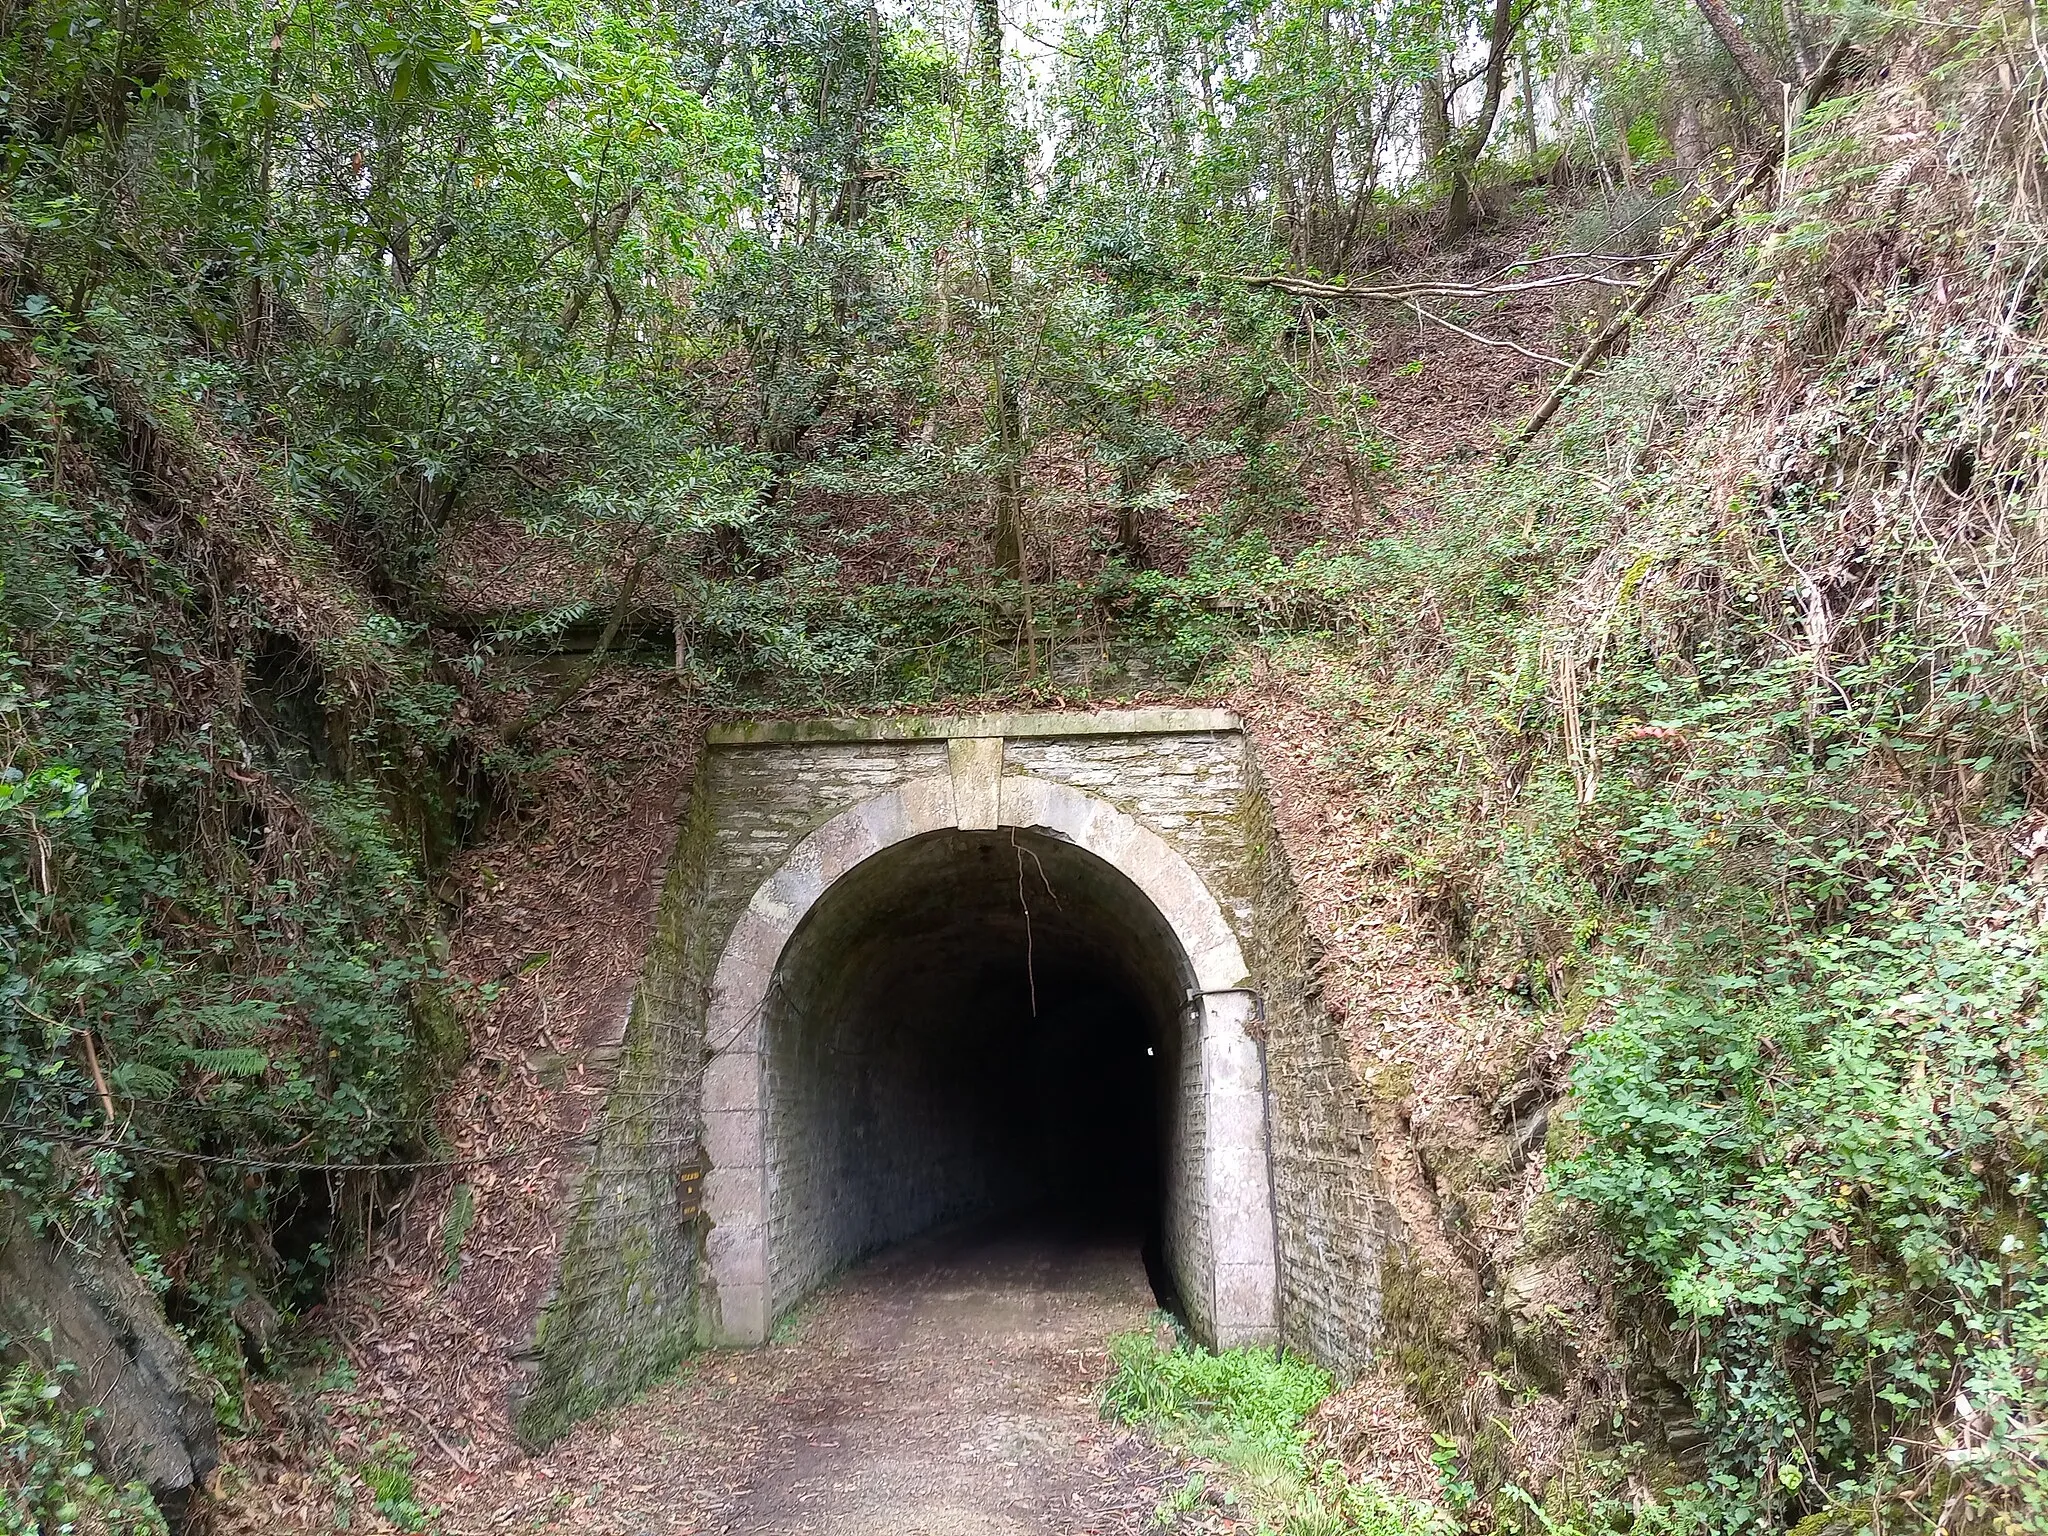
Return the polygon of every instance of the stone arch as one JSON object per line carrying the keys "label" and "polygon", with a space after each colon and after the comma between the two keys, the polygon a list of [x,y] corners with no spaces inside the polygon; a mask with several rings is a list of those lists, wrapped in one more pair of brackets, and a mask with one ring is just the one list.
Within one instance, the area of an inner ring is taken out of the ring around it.
{"label": "stone arch", "polygon": [[804,918],[841,877],[886,848],[941,830],[1033,830],[1063,839],[1117,869],[1155,909],[1176,940],[1192,984],[1186,1005],[1200,1053],[1200,1175],[1204,1241],[1182,1286],[1191,1322],[1218,1347],[1278,1343],[1278,1269],[1262,1054],[1249,1027],[1259,1006],[1237,937],[1207,884],[1167,841],[1115,806],[1067,785],[1003,771],[1000,738],[949,741],[950,772],[911,781],[846,809],[806,837],[754,893],[721,952],[708,999],[703,1092],[707,1284],[702,1293],[705,1333],[714,1344],[765,1343],[780,1302],[772,1288],[763,1021],[781,955]]}

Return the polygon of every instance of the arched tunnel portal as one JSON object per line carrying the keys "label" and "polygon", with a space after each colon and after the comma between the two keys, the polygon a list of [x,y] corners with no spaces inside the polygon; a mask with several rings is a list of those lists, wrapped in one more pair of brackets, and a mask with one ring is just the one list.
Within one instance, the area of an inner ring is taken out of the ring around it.
{"label": "arched tunnel portal", "polygon": [[1041,1226],[1142,1237],[1148,1256],[1164,1253],[1167,1172],[1182,1186],[1186,1133],[1178,1115],[1190,974],[1169,929],[1140,891],[1101,859],[1040,832],[934,831],[873,856],[828,889],[791,938],[771,983],[763,1039],[768,1183],[790,1193],[769,1234],[771,1288],[778,1308],[854,1258],[947,1221],[1004,1215]]}
{"label": "arched tunnel portal", "polygon": [[756,895],[727,948],[713,990],[706,1198],[709,1332],[722,1343],[762,1340],[775,1317],[850,1260],[948,1221],[977,1217],[1027,1218],[1050,1232],[1120,1232],[1143,1247],[1161,1300],[1176,1299],[1205,1335],[1230,1345],[1278,1339],[1276,1253],[1261,1054],[1245,1026],[1257,1007],[1234,935],[1204,883],[1170,846],[1106,803],[1066,786],[994,775],[975,785],[968,774],[907,785],[851,809],[807,840]]}
{"label": "arched tunnel portal", "polygon": [[1221,710],[1148,710],[741,723],[713,728],[680,821],[630,1009],[584,1021],[575,1050],[546,1067],[605,1105],[566,1176],[560,1270],[521,1359],[533,1369],[518,1415],[522,1436],[543,1443],[595,1408],[632,1396],[698,1346],[763,1342],[785,1310],[860,1256],[952,1220],[1022,1216],[1118,1231],[1150,1248],[1156,1288],[1211,1345],[1286,1343],[1348,1377],[1367,1365],[1379,1332],[1381,1252],[1398,1231],[1379,1190],[1361,1083],[1315,979],[1320,962],[1279,840],[1274,811],[1241,723]]}

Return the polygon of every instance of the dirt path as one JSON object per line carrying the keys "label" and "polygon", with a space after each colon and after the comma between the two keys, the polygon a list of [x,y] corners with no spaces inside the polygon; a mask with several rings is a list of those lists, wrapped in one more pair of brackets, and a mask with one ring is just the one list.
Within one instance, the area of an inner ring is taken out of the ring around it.
{"label": "dirt path", "polygon": [[1129,1536],[1156,1529],[1154,1512],[1185,1476],[1166,1454],[1099,1418],[1095,1396],[1108,1370],[1108,1337],[1146,1324],[1153,1304],[1142,1267],[1130,1246],[1022,1235],[956,1234],[889,1252],[828,1288],[766,1349],[703,1355],[675,1382],[582,1428],[553,1450],[513,1471],[449,1491],[447,1529],[452,1536],[489,1531],[592,1531],[614,1536],[1092,1536]]}

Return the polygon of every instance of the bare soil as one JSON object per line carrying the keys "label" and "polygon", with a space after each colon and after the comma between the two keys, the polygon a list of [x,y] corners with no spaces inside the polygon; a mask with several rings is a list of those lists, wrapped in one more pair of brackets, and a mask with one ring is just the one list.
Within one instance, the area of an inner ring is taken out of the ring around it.
{"label": "bare soil", "polygon": [[[970,1230],[939,1234],[884,1254],[823,1290],[767,1348],[698,1355],[676,1379],[634,1403],[601,1416],[506,1474],[462,1481],[443,1491],[448,1533],[587,1532],[619,1536],[1126,1536],[1175,1527],[1154,1521],[1160,1503],[1187,1480],[1185,1468],[1153,1443],[1101,1418],[1097,1406],[1112,1334],[1148,1325],[1154,1302],[1134,1244],[1029,1232]],[[1229,1530],[1213,1513],[1185,1530]]]}

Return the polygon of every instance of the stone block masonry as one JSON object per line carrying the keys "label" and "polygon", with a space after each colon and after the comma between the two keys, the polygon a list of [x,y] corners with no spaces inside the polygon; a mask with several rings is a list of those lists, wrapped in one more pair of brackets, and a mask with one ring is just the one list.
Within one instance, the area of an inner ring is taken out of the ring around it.
{"label": "stone block masonry", "polygon": [[1399,1218],[1379,1188],[1363,1093],[1342,1036],[1316,985],[1321,956],[1309,930],[1256,762],[1248,762],[1241,820],[1242,854],[1254,891],[1246,952],[1261,983],[1268,1111],[1271,1118],[1275,1215],[1280,1232],[1280,1326],[1289,1345],[1347,1380],[1366,1369],[1381,1328],[1381,1269],[1386,1247],[1400,1237]]}
{"label": "stone block masonry", "polygon": [[[1213,711],[1149,711],[762,723],[713,730],[673,862],[611,1099],[573,1200],[561,1274],[537,1335],[538,1371],[519,1420],[527,1439],[543,1442],[585,1413],[638,1391],[695,1345],[765,1340],[777,1315],[838,1268],[927,1224],[1042,1196],[1068,1140],[1104,1134],[1125,1113],[1157,1143],[1155,1218],[1182,1307],[1198,1335],[1220,1344],[1285,1342],[1348,1376],[1368,1360],[1379,1325],[1379,1265],[1388,1227],[1348,1063],[1314,992],[1309,944],[1246,739],[1233,716]],[[1125,1108],[1100,1096],[1142,1066]],[[1153,1166],[1136,1141],[1109,1160]]]}

